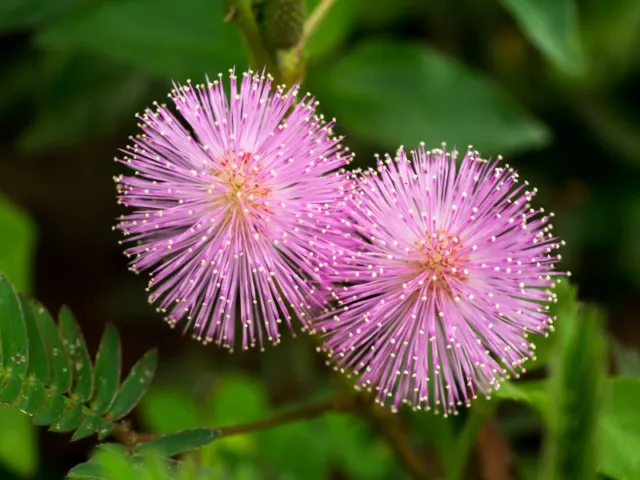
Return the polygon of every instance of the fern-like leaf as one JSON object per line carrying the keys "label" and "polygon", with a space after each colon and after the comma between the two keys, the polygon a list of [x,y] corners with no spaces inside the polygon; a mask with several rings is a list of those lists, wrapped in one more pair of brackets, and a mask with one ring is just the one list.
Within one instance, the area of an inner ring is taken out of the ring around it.
{"label": "fern-like leaf", "polygon": [[0,275],[0,403],[15,407],[32,417],[35,425],[49,425],[51,430],[59,432],[74,431],[73,441],[97,433],[102,440],[114,429],[114,423],[133,409],[150,385],[157,364],[157,354],[155,350],[149,351],[132,369],[126,380],[120,385],[121,360],[119,336],[112,325],[107,326],[94,364],[92,364],[82,333],[71,311],[65,307],[61,309],[57,326],[48,311],[40,304],[28,301],[17,294],[7,279]]}

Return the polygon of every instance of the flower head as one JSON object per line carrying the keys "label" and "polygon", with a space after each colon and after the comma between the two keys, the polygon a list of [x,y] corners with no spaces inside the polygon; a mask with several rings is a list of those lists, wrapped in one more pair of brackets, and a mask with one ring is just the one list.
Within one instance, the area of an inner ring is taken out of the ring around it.
{"label": "flower head", "polygon": [[345,266],[337,280],[344,286],[335,290],[338,308],[318,319],[314,327],[324,334],[324,348],[336,367],[358,375],[358,387],[376,390],[379,403],[390,402],[393,409],[402,403],[454,413],[459,405],[468,404],[479,393],[487,395],[504,379],[521,371],[523,361],[534,354],[534,345],[525,339],[529,333],[546,333],[553,327],[545,302],[553,301],[554,265],[561,257],[552,253],[560,244],[551,234],[550,216],[529,206],[537,190],[519,182],[517,173],[509,166],[481,159],[476,151],[469,149],[460,165],[456,164],[457,152],[426,151],[421,146],[410,161],[402,148],[395,158],[378,159],[378,167],[359,174],[351,193],[350,216],[360,247],[346,255]]}
{"label": "flower head", "polygon": [[118,226],[133,244],[126,251],[133,271],[150,271],[150,302],[157,301],[171,326],[181,322],[194,329],[194,336],[206,343],[213,342],[231,349],[240,336],[244,348],[269,341],[277,343],[280,337],[279,325],[283,320],[290,326],[293,313],[304,322],[323,301],[315,291],[320,285],[322,271],[330,267],[334,244],[342,236],[335,229],[341,207],[346,165],[350,157],[332,134],[331,125],[314,114],[317,103],[307,95],[294,105],[298,86],[286,91],[283,86],[273,89],[271,77],[247,71],[239,83],[232,70],[230,77],[230,95],[225,94],[222,78],[204,85],[177,85],[170,95],[180,115],[176,116],[163,104],[139,116],[143,133],[133,139],[121,162],[135,170],[135,176],[117,176],[119,202],[134,209],[122,217]]}

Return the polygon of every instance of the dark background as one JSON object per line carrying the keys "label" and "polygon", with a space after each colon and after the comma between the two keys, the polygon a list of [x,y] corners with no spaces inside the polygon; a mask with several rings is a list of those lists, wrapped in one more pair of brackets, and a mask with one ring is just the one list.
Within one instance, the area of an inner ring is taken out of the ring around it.
{"label": "dark background", "polygon": [[[159,346],[161,361],[155,396],[137,417],[143,427],[161,429],[169,416],[178,428],[203,419],[195,407],[183,406],[220,392],[216,413],[205,413],[206,422],[235,423],[234,413],[253,409],[258,418],[268,408],[321,396],[329,384],[327,370],[306,339],[286,339],[280,347],[230,356],[211,346],[206,348],[166,326],[146,301],[146,279],[128,272],[117,232],[110,230],[118,214],[112,177],[120,171],[113,158],[137,130],[133,114],[154,100],[163,101],[172,81],[198,80],[233,67],[244,69],[248,62],[235,27],[221,22],[225,14],[220,0],[0,0],[0,263],[20,290],[27,291],[55,312],[64,302],[76,313],[94,353],[106,322],[113,321],[122,335],[125,369],[149,347]],[[609,330],[626,346],[640,348],[640,2],[633,0],[586,0],[578,4],[575,18],[560,11],[549,37],[567,35],[548,49],[519,24],[520,18],[500,2],[488,0],[340,0],[311,42],[307,89],[319,97],[323,113],[336,116],[347,145],[357,152],[357,166],[372,165],[374,152],[392,152],[400,143],[410,148],[422,140],[434,148],[444,141],[464,149],[470,142],[486,156],[501,154],[540,190],[537,203],[556,213],[555,230],[567,243],[562,268],[571,271],[582,298],[604,306]],[[310,446],[317,435],[293,426],[280,449],[263,456],[257,436],[229,440],[221,454],[232,465],[259,465],[244,478],[254,478],[264,459],[276,471],[297,455],[304,466],[292,468],[294,477],[368,478],[367,467],[381,478],[392,478],[396,467],[386,446],[368,439],[366,427],[336,420],[329,430],[358,437],[349,443],[361,445],[360,467],[353,451],[349,467],[336,460],[309,473],[319,452],[298,445],[303,437]],[[40,431],[40,478],[55,478],[84,459],[95,440],[69,444],[69,438]],[[524,425],[522,451],[535,451],[538,439],[524,412],[517,419]],[[372,451],[380,465],[370,465]]]}

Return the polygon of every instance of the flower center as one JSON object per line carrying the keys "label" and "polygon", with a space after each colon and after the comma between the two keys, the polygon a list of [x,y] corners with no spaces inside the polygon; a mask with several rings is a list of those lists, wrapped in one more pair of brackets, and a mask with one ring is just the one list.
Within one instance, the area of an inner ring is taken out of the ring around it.
{"label": "flower center", "polygon": [[227,187],[224,196],[234,209],[240,209],[248,214],[264,213],[273,213],[268,201],[272,189],[265,185],[265,172],[261,162],[250,152],[240,152],[230,151],[220,161],[220,168],[214,175]]}
{"label": "flower center", "polygon": [[468,273],[464,266],[469,257],[461,252],[462,248],[458,238],[441,232],[429,235],[427,240],[420,242],[418,246],[419,257],[416,262],[421,272],[427,273],[430,278],[430,282],[431,288],[451,292],[451,285],[455,282],[466,282],[468,278]]}

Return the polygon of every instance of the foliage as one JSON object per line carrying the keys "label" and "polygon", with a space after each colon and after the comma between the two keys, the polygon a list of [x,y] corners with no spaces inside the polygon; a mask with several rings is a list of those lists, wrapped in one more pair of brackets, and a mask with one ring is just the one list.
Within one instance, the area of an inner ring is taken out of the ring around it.
{"label": "foliage", "polygon": [[67,478],[72,479],[97,480],[125,480],[129,479],[162,480],[201,480],[213,478],[216,473],[214,470],[196,466],[192,463],[177,462],[166,457],[165,452],[152,450],[145,453],[129,453],[123,446],[116,444],[104,444],[97,447],[91,459],[87,462],[79,465],[70,471]]}
{"label": "foliage", "polygon": [[[367,424],[348,415],[337,413],[329,413],[319,418],[240,436],[223,437],[202,449],[198,459],[203,465],[212,468],[222,466],[227,469],[237,468],[239,458],[246,465],[251,465],[262,471],[292,476],[296,478],[326,478],[332,465],[342,469],[357,477],[384,478],[392,469],[392,454],[379,438],[371,438],[371,432]],[[143,425],[151,432],[162,433],[194,427],[199,424],[216,425],[223,427],[254,422],[281,412],[269,405],[265,388],[259,380],[248,376],[229,375],[219,384],[213,386],[201,402],[196,402],[191,388],[152,388],[140,404],[140,414]],[[316,400],[320,401],[332,393],[328,392],[317,396]]]}
{"label": "foliage", "polygon": [[234,65],[238,68],[244,68],[243,52],[238,34],[231,25],[221,23],[215,28],[211,28],[212,20],[224,16],[222,0],[188,0],[178,9],[171,0],[127,0],[119,2],[102,2],[92,8],[42,29],[35,38],[37,44],[56,51],[96,53],[135,64],[149,71],[179,79],[192,76],[201,79],[205,71],[214,76],[218,71],[226,71]]}
{"label": "foliage", "polygon": [[577,290],[565,283],[560,292],[560,301],[555,310],[561,323],[551,358],[551,378],[547,380],[535,380],[504,384],[496,393],[497,398],[512,400],[529,404],[543,420],[549,430],[545,459],[540,478],[595,478],[596,470],[616,479],[633,478],[640,473],[640,466],[636,461],[636,456],[627,454],[637,447],[640,440],[640,431],[636,409],[632,406],[640,396],[640,379],[619,377],[605,378],[605,337],[602,327],[602,314],[592,307],[588,308],[577,303]]}
{"label": "foliage", "polygon": [[592,308],[581,307],[576,306],[575,291],[572,296],[559,309],[558,341],[551,365],[551,376],[548,389],[549,398],[556,401],[548,401],[547,418],[549,429],[547,440],[545,462],[541,470],[541,478],[550,479],[595,479],[598,465],[597,422],[600,417],[605,383],[605,366],[606,358],[604,333],[602,329],[602,313]]}
{"label": "foliage", "polygon": [[32,260],[35,241],[35,227],[30,217],[6,198],[0,196],[0,271],[9,277],[19,291],[27,293],[31,287],[32,265]]}
{"label": "foliage", "polygon": [[550,61],[571,74],[581,74],[582,62],[576,8],[575,2],[568,0],[502,0],[504,7],[513,14],[522,27],[523,31]]}
{"label": "foliage", "polygon": [[[406,466],[382,427],[385,414],[335,412],[242,435],[224,436],[218,428],[256,422],[341,392],[302,335],[275,350],[228,357],[174,336],[169,344],[147,308],[137,308],[139,285],[118,274],[107,226],[119,212],[103,208],[106,190],[90,173],[103,180],[114,174],[113,149],[135,124],[133,114],[163,96],[172,81],[201,81],[220,72],[265,64],[232,5],[245,4],[259,14],[263,0],[91,0],[6,0],[0,3],[0,40],[7,52],[0,81],[0,273],[0,430],[0,476],[27,478],[59,468],[70,469],[69,478],[95,479],[302,478],[407,478]],[[269,46],[277,81],[299,80],[319,100],[323,114],[337,117],[337,130],[357,152],[356,167],[369,165],[371,155],[424,141],[435,146],[443,141],[462,149],[469,143],[492,156],[506,153],[556,208],[559,236],[567,241],[564,264],[576,272],[583,296],[608,305],[606,311],[578,301],[577,287],[565,281],[557,287],[556,334],[533,338],[537,357],[525,364],[528,374],[511,380],[452,419],[404,409],[393,419],[436,479],[466,479],[472,464],[483,478],[491,478],[482,460],[487,425],[499,425],[490,442],[492,458],[511,460],[521,479],[590,479],[599,474],[615,480],[640,478],[640,362],[632,334],[619,343],[609,332],[636,332],[633,291],[640,285],[638,166],[640,150],[636,87],[640,65],[640,3],[635,0],[502,0],[498,2],[397,0],[306,0],[307,23],[295,25],[293,38]],[[39,446],[36,425],[69,435],[72,440],[97,435],[100,442],[110,435],[120,443],[98,444],[88,461],[74,467]],[[157,342],[168,356],[153,387],[149,387],[157,362],[155,349],[144,354],[121,383],[122,358],[119,334],[109,323],[99,343],[95,327],[116,316],[128,352]],[[41,304],[26,297],[35,291],[49,306],[66,297],[93,321],[80,325],[65,306],[55,320]],[[298,53],[294,42],[303,37],[316,7],[334,2]],[[149,433],[138,436],[122,419],[133,412],[132,423]],[[277,9],[255,20],[281,22]],[[618,376],[607,376],[610,351]],[[259,33],[275,31],[259,24]]]}
{"label": "foliage", "polygon": [[149,386],[155,370],[157,354],[155,350],[150,351],[133,367],[125,380],[120,384],[121,357],[119,336],[112,324],[107,326],[94,362],[91,362],[83,336],[74,317],[66,307],[61,308],[57,327],[48,311],[44,307],[17,294],[6,277],[0,276],[0,289],[0,403],[12,406],[33,417],[34,425],[50,426],[51,430],[58,432],[73,431],[72,441],[96,434],[101,440],[112,432],[115,422],[125,416],[133,409]]}
{"label": "foliage", "polygon": [[511,96],[490,80],[438,52],[413,43],[400,43],[387,40],[372,40],[357,45],[338,61],[328,67],[321,64],[310,75],[310,89],[315,92],[327,112],[340,118],[340,123],[351,132],[393,151],[400,145],[417,145],[421,140],[436,145],[443,141],[451,145],[465,146],[471,144],[482,151],[493,153],[543,147],[550,141],[550,135],[546,127],[527,113]]}
{"label": "foliage", "polygon": [[18,410],[9,407],[4,405],[0,405],[0,424],[3,428],[0,431],[0,464],[4,465],[10,472],[22,477],[33,477],[37,470],[38,466],[38,457],[37,432],[33,429],[29,418]]}

